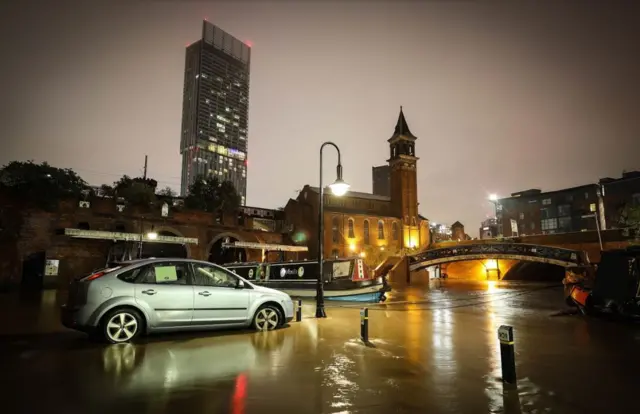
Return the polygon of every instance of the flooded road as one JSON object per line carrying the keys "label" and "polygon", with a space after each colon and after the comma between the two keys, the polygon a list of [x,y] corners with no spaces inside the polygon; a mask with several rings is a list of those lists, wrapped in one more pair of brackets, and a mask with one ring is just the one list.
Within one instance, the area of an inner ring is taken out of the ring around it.
{"label": "flooded road", "polygon": [[[416,287],[392,292],[386,304],[370,306],[370,347],[359,342],[359,304],[328,304],[328,319],[314,320],[314,303],[305,303],[303,320],[275,332],[255,333],[243,331],[192,333],[146,337],[139,343],[110,346],[91,343],[84,335],[62,328],[58,323],[56,292],[46,292],[36,298],[0,295],[0,357],[3,413],[239,413],[481,413],[485,412],[542,413],[626,412],[638,403],[635,395],[640,385],[640,326],[565,314],[561,286],[493,282],[471,283],[434,281],[429,287]],[[504,392],[500,379],[500,361],[497,328],[503,324],[514,326],[518,380],[518,389]]]}

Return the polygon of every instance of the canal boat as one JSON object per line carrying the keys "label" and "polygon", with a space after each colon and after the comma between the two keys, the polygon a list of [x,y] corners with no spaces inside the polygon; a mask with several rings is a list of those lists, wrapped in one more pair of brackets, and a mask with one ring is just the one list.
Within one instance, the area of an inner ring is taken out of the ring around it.
{"label": "canal boat", "polygon": [[[361,258],[346,258],[344,259],[333,259],[324,261],[324,296],[326,300],[364,302],[381,302],[386,300],[385,293],[391,290],[385,277],[376,277]],[[317,277],[319,273],[319,261],[282,261],[284,262],[264,263],[257,262],[249,263],[231,263],[222,265],[226,268],[258,285],[280,290],[295,298],[316,298],[316,291]]]}
{"label": "canal boat", "polygon": [[608,313],[637,318],[640,317],[640,247],[634,246],[623,249],[618,249],[601,252],[601,261],[598,263],[594,280],[574,281],[568,287],[567,302],[576,306],[585,314],[596,313]]}

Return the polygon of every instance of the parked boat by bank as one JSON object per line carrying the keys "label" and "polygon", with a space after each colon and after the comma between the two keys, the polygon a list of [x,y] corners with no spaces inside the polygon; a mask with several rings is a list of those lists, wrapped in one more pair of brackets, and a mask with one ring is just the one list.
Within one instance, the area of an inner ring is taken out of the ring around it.
{"label": "parked boat by bank", "polygon": [[[384,277],[376,277],[361,258],[346,258],[344,259],[333,259],[324,261],[324,296],[326,300],[366,302],[378,302],[386,300],[385,292],[392,290]],[[293,262],[261,263],[257,262],[249,263],[230,263],[223,266],[256,284],[280,290],[296,298],[316,298],[316,292],[317,276],[319,272],[319,263],[315,261],[297,261]]]}

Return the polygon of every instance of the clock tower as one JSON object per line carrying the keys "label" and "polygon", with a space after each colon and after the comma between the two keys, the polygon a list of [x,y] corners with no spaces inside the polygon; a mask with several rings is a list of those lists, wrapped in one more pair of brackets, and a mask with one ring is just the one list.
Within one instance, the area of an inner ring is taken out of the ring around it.
{"label": "clock tower", "polygon": [[390,192],[392,207],[394,214],[401,218],[403,248],[414,248],[421,245],[418,209],[417,178],[417,164],[418,158],[415,154],[415,144],[417,137],[412,134],[407,123],[401,106],[397,123],[392,137],[387,140],[390,146],[390,157],[388,161],[390,169]]}

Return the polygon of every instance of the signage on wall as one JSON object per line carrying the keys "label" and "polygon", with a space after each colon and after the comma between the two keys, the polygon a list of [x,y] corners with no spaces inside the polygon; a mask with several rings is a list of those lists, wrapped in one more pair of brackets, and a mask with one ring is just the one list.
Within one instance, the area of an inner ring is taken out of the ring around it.
{"label": "signage on wall", "polygon": [[46,260],[45,265],[45,276],[56,276],[58,275],[59,267],[59,260]]}

